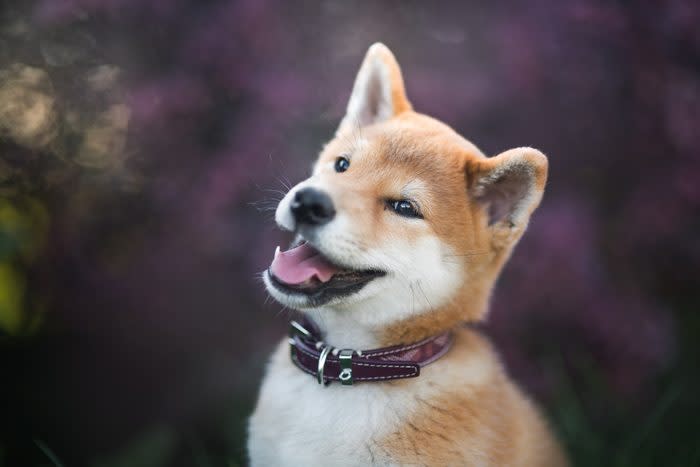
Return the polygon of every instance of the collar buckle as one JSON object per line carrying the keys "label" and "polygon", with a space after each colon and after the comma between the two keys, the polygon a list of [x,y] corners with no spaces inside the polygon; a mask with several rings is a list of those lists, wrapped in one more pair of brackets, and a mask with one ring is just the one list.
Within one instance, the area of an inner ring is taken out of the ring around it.
{"label": "collar buckle", "polygon": [[295,336],[302,336],[308,339],[312,339],[313,337],[310,331],[308,330],[298,322],[294,320],[290,320],[289,337],[291,338]]}
{"label": "collar buckle", "polygon": [[324,385],[325,381],[324,374],[325,366],[328,355],[333,349],[329,346],[324,346],[320,354],[318,361],[316,376],[317,376],[317,380],[320,385]]}
{"label": "collar buckle", "polygon": [[355,352],[351,349],[341,349],[338,355],[341,371],[339,375],[339,379],[343,385],[353,385],[352,367],[352,357]]}

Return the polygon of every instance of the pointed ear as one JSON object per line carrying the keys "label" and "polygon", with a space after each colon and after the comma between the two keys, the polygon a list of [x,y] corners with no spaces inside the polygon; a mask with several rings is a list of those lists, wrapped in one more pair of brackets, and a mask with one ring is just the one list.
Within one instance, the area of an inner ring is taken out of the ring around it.
{"label": "pointed ear", "polygon": [[411,109],[411,105],[406,96],[400,68],[393,54],[384,44],[374,43],[368,50],[356,78],[345,116],[340,124],[339,131],[348,128],[365,126],[387,120],[400,113]]}
{"label": "pointed ear", "polygon": [[509,150],[490,158],[478,161],[468,169],[469,190],[474,200],[485,208],[488,213],[488,223],[491,228],[522,232],[527,225],[530,215],[539,204],[542,197],[547,177],[548,163],[546,156],[536,149],[525,147]]}

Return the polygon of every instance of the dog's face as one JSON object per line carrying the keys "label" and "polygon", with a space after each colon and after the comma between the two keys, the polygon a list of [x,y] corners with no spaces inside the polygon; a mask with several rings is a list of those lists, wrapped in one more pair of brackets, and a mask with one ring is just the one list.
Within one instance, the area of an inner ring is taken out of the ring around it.
{"label": "dog's face", "polygon": [[264,278],[269,293],[282,304],[301,310],[315,309],[325,313],[356,313],[361,321],[387,324],[438,309],[459,300],[467,313],[464,318],[479,318],[501,266],[525,228],[530,215],[539,202],[546,178],[546,157],[532,148],[515,149],[488,159],[478,149],[441,122],[414,112],[405,96],[400,70],[391,52],[378,43],[370,48],[358,75],[346,114],[333,140],[322,151],[311,176],[290,190],[276,209],[277,225],[296,234],[290,250],[278,251]]}

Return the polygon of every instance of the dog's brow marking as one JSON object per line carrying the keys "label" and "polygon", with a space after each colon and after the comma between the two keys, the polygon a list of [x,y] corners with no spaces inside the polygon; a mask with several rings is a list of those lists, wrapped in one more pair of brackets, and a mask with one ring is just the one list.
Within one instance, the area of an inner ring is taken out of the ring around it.
{"label": "dog's brow marking", "polygon": [[355,117],[355,124],[351,133],[353,146],[356,151],[358,148],[360,126],[359,119]]}
{"label": "dog's brow marking", "polygon": [[349,152],[345,154],[344,155],[351,161],[352,161],[352,157],[357,150],[358,149],[355,142],[353,138],[350,137],[350,135],[345,134],[341,136],[342,139],[349,148]]}
{"label": "dog's brow marking", "polygon": [[403,191],[407,191],[420,190],[425,189],[426,185],[426,183],[421,179],[417,177],[413,177],[412,179],[403,185],[402,190]]}
{"label": "dog's brow marking", "polygon": [[345,133],[339,136],[342,140],[349,148],[349,152],[342,155],[346,156],[352,163],[353,156],[359,153],[363,147],[367,145],[367,142],[364,138],[361,133],[361,129],[358,128],[357,130],[353,127],[349,133]]}
{"label": "dog's brow marking", "polygon": [[341,136],[344,141],[350,148],[350,154],[346,154],[351,161],[353,155],[358,152],[360,148],[360,144],[365,142],[361,132],[362,132],[361,126],[358,119],[356,117],[355,120],[354,125],[351,126],[349,133],[343,134]]}
{"label": "dog's brow marking", "polygon": [[402,187],[401,192],[401,196],[404,198],[415,198],[417,194],[418,196],[426,191],[426,184],[421,180],[417,179],[413,179]]}
{"label": "dog's brow marking", "polygon": [[360,141],[364,141],[364,137],[362,133],[362,126],[359,120],[356,116],[355,121],[355,128],[353,132],[353,134],[356,129],[357,134],[357,138],[358,142]]}
{"label": "dog's brow marking", "polygon": [[413,179],[411,181],[415,180],[419,178],[425,173],[431,170],[433,168],[429,166],[427,166],[415,174],[414,175]]}

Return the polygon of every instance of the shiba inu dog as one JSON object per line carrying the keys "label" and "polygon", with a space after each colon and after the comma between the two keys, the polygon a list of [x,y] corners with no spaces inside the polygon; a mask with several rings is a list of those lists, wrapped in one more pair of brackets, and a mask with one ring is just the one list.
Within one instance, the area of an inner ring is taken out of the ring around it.
{"label": "shiba inu dog", "polygon": [[463,324],[484,320],[494,282],[541,199],[547,176],[547,159],[540,151],[524,146],[489,157],[445,124],[414,111],[406,95],[400,69],[390,49],[378,43],[370,47],[358,73],[347,108],[334,139],[324,147],[310,177],[292,188],[276,208],[276,222],[281,228],[296,233],[292,249],[275,252],[271,267],[262,275],[268,291],[278,302],[302,312],[309,322],[295,323],[291,340],[284,340],[272,357],[249,428],[249,453],[252,466],[343,466],[386,465],[469,466],[566,466],[566,458],[533,403],[511,382],[486,338]]}

